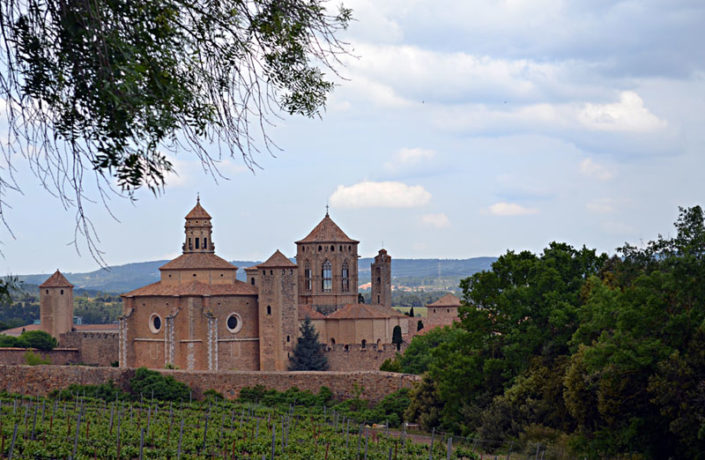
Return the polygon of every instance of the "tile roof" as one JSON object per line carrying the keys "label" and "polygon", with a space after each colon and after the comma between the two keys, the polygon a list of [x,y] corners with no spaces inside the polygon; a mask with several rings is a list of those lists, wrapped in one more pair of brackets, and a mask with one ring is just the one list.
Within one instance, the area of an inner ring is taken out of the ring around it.
{"label": "tile roof", "polygon": [[41,324],[28,324],[28,325],[17,327],[10,329],[0,331],[0,335],[1,334],[12,336],[18,336],[24,331],[30,331],[41,330]]}
{"label": "tile roof", "polygon": [[304,238],[295,243],[312,243],[316,242],[327,243],[359,243],[359,241],[349,238],[331,218],[327,213],[322,221]]}
{"label": "tile roof", "polygon": [[200,198],[194,207],[185,217],[187,219],[211,219],[211,217],[200,204]]}
{"label": "tile roof", "polygon": [[277,249],[274,254],[268,259],[264,262],[255,267],[262,268],[295,268],[298,266],[292,262],[282,253]]}
{"label": "tile roof", "polygon": [[237,270],[237,267],[212,253],[186,253],[167,263],[159,268],[161,270],[175,270],[182,269],[186,270],[191,269],[212,269],[233,270]]}
{"label": "tile roof", "polygon": [[330,314],[325,318],[332,319],[369,319],[380,318],[380,319],[396,317],[404,317],[405,315],[391,308],[380,305],[360,304],[349,304],[340,309]]}
{"label": "tile roof", "polygon": [[326,316],[315,310],[310,305],[307,304],[303,305],[299,305],[298,310],[298,316],[300,321],[308,317],[313,320],[324,319],[326,318]]}
{"label": "tile roof", "polygon": [[51,275],[48,279],[39,286],[40,288],[55,287],[59,287],[72,288],[73,286],[64,276],[61,272],[57,269],[55,273]]}
{"label": "tile roof", "polygon": [[459,298],[451,293],[445,295],[436,301],[432,303],[427,305],[427,307],[457,307],[461,306],[461,302]]}
{"label": "tile roof", "polygon": [[236,281],[232,284],[209,284],[197,281],[186,284],[165,284],[160,281],[129,292],[121,295],[124,297],[161,296],[218,296],[241,295],[258,295],[258,289],[251,285],[240,281]]}

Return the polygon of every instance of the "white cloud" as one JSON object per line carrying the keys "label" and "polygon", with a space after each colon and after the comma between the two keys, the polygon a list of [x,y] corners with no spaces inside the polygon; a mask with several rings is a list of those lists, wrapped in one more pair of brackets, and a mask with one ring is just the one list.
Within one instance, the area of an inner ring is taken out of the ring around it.
{"label": "white cloud", "polygon": [[529,215],[538,213],[538,209],[525,207],[515,203],[499,202],[489,206],[489,212],[494,215],[501,216],[510,216]]}
{"label": "white cloud", "polygon": [[367,208],[371,207],[404,208],[418,207],[427,204],[432,195],[421,186],[410,186],[400,182],[377,182],[365,181],[349,186],[340,185],[330,197],[331,206],[346,208]]}
{"label": "white cloud", "polygon": [[391,161],[385,163],[385,168],[391,171],[395,171],[402,168],[416,165],[426,160],[432,159],[436,154],[436,152],[432,150],[419,148],[403,148],[396,152]]}
{"label": "white cloud", "polygon": [[438,213],[434,214],[428,214],[421,216],[421,219],[424,224],[432,226],[436,228],[446,228],[450,226],[450,221],[447,216],[443,213]]}
{"label": "white cloud", "polygon": [[590,158],[586,158],[580,162],[580,166],[579,166],[581,174],[602,181],[607,181],[612,179],[616,175],[613,171],[609,169],[605,166],[596,162]]}
{"label": "white cloud", "polygon": [[646,108],[640,96],[635,91],[622,91],[620,95],[619,102],[610,104],[586,104],[584,108],[578,115],[578,119],[582,124],[590,129],[605,131],[620,131],[643,132],[657,130],[666,127],[667,123],[654,115]]}

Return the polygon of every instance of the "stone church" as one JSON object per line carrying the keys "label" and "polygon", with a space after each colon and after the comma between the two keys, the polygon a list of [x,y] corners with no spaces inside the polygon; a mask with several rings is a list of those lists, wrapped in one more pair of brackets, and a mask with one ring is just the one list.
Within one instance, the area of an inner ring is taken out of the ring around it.
{"label": "stone church", "polygon": [[296,265],[278,250],[263,263],[245,269],[247,282],[239,281],[236,276],[238,268],[215,254],[211,217],[197,200],[195,207],[186,215],[182,255],[160,267],[160,281],[123,294],[123,314],[119,323],[119,362],[122,367],[158,367],[173,366],[183,369],[212,370],[287,370],[289,356],[295,346],[300,324],[306,316],[311,317],[324,345],[353,344],[363,348],[390,344],[396,327],[405,337],[409,332],[409,318],[391,308],[391,257],[382,249],[372,263],[372,304],[358,304],[358,241],[347,236],[327,213],[318,225],[305,237],[297,242]]}

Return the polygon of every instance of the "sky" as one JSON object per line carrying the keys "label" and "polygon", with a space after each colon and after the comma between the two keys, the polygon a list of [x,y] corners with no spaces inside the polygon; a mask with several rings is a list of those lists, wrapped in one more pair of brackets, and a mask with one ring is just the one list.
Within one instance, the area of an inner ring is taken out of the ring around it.
{"label": "sky", "polygon": [[[331,216],[350,237],[360,240],[360,255],[372,256],[383,246],[397,258],[463,258],[500,255],[508,250],[539,252],[553,240],[612,253],[625,242],[640,245],[661,235],[671,235],[679,206],[703,205],[705,193],[702,177],[705,166],[705,4],[700,0],[627,1],[581,0],[346,0],[356,19],[341,37],[350,43],[351,54],[345,58],[322,118],[284,117],[269,132],[281,149],[255,156],[260,167],[253,173],[237,158],[223,159],[218,166],[226,179],[213,180],[193,157],[179,152],[172,159],[178,171],[157,198],[147,191],[139,191],[134,202],[118,198],[109,201],[109,212],[100,202],[86,206],[107,265],[173,258],[181,252],[184,217],[200,195],[202,205],[213,216],[215,253],[229,260],[264,260],[276,250],[295,256],[295,241],[304,237],[324,216],[329,203]],[[87,251],[85,239],[75,235],[76,211],[46,192],[19,157],[13,161],[22,192],[5,191],[5,218],[9,227],[0,231],[0,270],[6,274],[92,271],[100,267]]]}

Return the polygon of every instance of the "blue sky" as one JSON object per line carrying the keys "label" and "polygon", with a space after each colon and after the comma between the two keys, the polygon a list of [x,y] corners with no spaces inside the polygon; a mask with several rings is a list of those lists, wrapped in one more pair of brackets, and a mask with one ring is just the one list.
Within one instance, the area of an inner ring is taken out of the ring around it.
{"label": "blue sky", "polygon": [[[332,216],[351,237],[361,240],[360,253],[368,257],[384,245],[395,258],[461,258],[501,254],[509,249],[539,251],[554,239],[610,252],[627,241],[636,245],[671,231],[680,206],[702,205],[705,133],[705,5],[702,1],[414,0],[346,0],[356,19],[344,36],[352,50],[322,119],[283,118],[269,132],[283,150],[255,157],[262,168],[252,174],[237,157],[220,162],[221,172],[230,179],[216,182],[186,153],[172,157],[180,175],[171,177],[163,194],[156,198],[146,191],[138,192],[136,204],[116,197],[108,203],[116,221],[100,203],[88,206],[107,264],[118,264],[174,257],[180,252],[184,217],[200,192],[202,203],[214,218],[215,252],[228,259],[264,259],[277,249],[293,257],[295,245],[322,217],[329,202]],[[5,217],[11,230],[2,231],[2,272],[16,274],[97,269],[80,235],[74,247],[75,209],[66,209],[40,186],[19,157],[13,160],[23,194],[7,191]]]}

